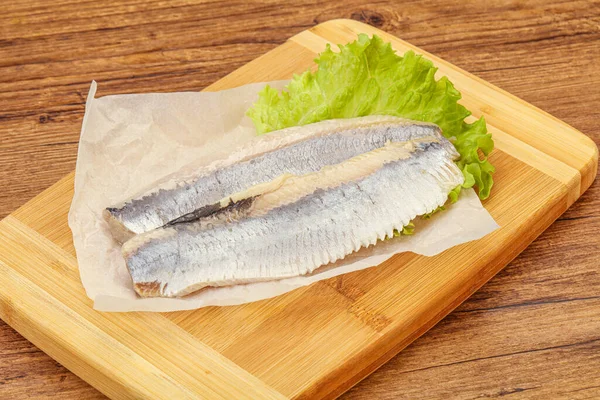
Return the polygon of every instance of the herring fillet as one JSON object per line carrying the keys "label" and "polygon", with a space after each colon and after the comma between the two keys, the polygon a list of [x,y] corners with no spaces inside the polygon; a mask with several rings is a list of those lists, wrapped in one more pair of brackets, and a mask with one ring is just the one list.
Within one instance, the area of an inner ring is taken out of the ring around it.
{"label": "herring fillet", "polygon": [[[174,221],[179,222],[191,221],[211,214],[233,202],[254,196],[273,189],[286,174],[301,175],[317,171],[327,165],[337,164],[352,157],[381,147],[388,142],[399,142],[427,136],[443,137],[436,125],[389,116],[370,116],[341,120],[329,120],[299,127],[288,128],[271,133],[234,152],[231,156],[183,176],[171,176],[159,186],[149,190],[133,199],[106,209],[104,214],[114,238],[121,243],[135,235],[155,229]],[[444,145],[449,149],[452,145],[444,140]]]}
{"label": "herring fillet", "polygon": [[[457,155],[455,150],[449,151],[443,138],[430,141],[415,142],[393,160],[387,160],[373,172],[368,170],[363,177],[315,189],[310,182],[305,186],[300,176],[296,186],[305,187],[308,194],[294,197],[291,202],[282,201],[265,210],[259,207],[261,195],[229,206],[217,213],[194,222],[178,224],[139,235],[125,243],[122,250],[136,290],[141,296],[182,296],[208,286],[218,286],[286,278],[305,274],[392,235],[395,229],[399,230],[417,216],[429,213],[445,203],[449,192],[465,179],[453,160]],[[286,197],[288,193],[275,191],[262,195]],[[327,177],[323,176],[324,182],[329,182]]]}

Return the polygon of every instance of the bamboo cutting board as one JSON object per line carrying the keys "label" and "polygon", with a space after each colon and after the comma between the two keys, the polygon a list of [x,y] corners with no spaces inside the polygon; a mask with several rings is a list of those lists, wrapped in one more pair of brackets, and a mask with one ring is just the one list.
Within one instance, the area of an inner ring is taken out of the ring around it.
{"label": "bamboo cutting board", "polygon": [[284,44],[213,84],[208,90],[217,90],[253,82],[288,78],[312,66],[314,57],[329,43],[344,43],[354,40],[359,32],[379,34],[401,53],[410,49],[425,55],[439,67],[439,75],[447,75],[463,94],[462,103],[477,117],[484,115],[497,146],[490,158],[497,169],[492,196],[484,204],[502,228],[480,240],[453,248],[432,259],[411,254],[399,254],[380,266],[320,282],[272,299],[239,306],[170,313],[102,313],[94,311],[80,283],[67,215],[73,193],[72,173],[0,222],[0,317],[48,354],[111,398],[161,398],[176,399],[199,398],[333,398],[345,391],[438,322],[516,256],[579,197],[596,176],[598,152],[593,142],[575,129],[528,104],[459,69],[375,28],[350,20],[328,21],[291,38]]}

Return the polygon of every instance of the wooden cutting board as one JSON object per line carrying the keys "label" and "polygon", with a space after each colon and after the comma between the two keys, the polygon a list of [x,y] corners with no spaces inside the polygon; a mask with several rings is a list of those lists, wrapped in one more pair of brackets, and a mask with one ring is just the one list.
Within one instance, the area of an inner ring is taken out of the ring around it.
{"label": "wooden cutting board", "polygon": [[0,317],[37,346],[111,398],[176,399],[199,398],[333,398],[345,391],[433,326],[514,258],[561,214],[590,186],[597,172],[598,150],[593,142],[577,130],[505,92],[405,42],[369,26],[350,20],[333,20],[298,34],[282,45],[212,85],[208,90],[217,90],[254,82],[288,78],[312,66],[316,54],[325,48],[326,43],[349,43],[361,32],[380,35],[402,53],[410,48],[432,60],[439,68],[439,75],[447,75],[463,94],[462,102],[477,117],[484,115],[497,146],[490,157],[497,170],[492,196],[484,204],[502,228],[483,239],[455,247],[433,258],[400,253],[380,266],[320,282],[278,297],[246,305],[168,313],[102,313],[94,310],[80,283],[67,215],[73,193],[72,173],[0,222]]}

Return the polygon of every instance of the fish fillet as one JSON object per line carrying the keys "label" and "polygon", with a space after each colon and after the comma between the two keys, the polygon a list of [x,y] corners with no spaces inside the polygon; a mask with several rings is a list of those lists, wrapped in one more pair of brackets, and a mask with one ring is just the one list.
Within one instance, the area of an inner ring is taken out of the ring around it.
{"label": "fish fillet", "polygon": [[[104,215],[116,240],[122,242],[137,234],[143,233],[173,222],[188,222],[204,217],[244,198],[250,198],[275,189],[290,175],[301,175],[318,171],[325,166],[338,164],[353,157],[384,146],[387,142],[400,142],[430,136],[444,138],[436,125],[387,116],[369,116],[343,120],[330,120],[304,126],[285,129],[262,137],[236,151],[229,157],[199,169],[181,172],[165,179],[161,184],[122,204],[107,208]],[[454,148],[447,140],[442,145],[450,151]]]}
{"label": "fish fillet", "polygon": [[220,286],[293,277],[310,273],[319,267],[336,261],[355,251],[392,236],[394,230],[400,230],[417,216],[431,212],[445,203],[449,192],[465,179],[453,160],[458,156],[447,140],[434,135],[405,143],[391,143],[312,173],[289,177],[274,190],[230,204],[216,212],[192,222],[177,223],[136,236],[123,245],[123,253],[136,290],[142,296],[182,296],[209,286]]}

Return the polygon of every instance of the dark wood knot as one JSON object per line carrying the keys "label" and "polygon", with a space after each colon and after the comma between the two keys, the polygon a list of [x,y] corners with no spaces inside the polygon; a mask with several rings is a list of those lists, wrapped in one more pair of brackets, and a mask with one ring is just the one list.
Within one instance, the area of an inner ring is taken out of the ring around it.
{"label": "dark wood knot", "polygon": [[375,27],[380,28],[384,25],[384,18],[382,14],[374,11],[366,10],[361,11],[352,13],[351,18],[355,20],[363,22]]}

